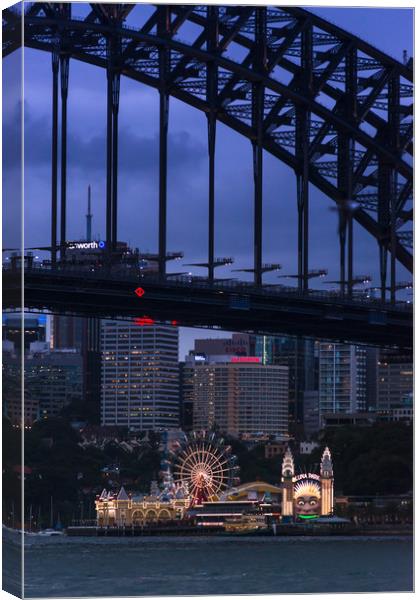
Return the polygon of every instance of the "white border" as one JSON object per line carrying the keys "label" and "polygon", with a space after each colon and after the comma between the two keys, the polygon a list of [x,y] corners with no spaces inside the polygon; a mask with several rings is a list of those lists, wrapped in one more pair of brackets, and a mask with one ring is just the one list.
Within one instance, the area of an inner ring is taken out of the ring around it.
{"label": "white border", "polygon": [[[284,6],[298,6],[311,8],[318,7],[345,8],[400,8],[415,9],[415,4],[414,0],[409,1],[405,0],[359,0],[354,3],[346,2],[342,4],[329,0],[308,0],[304,1],[298,0],[293,0],[289,2],[280,2],[276,0],[269,2],[264,2],[260,0],[242,0],[235,2],[227,0],[223,2],[216,1],[212,4],[229,5],[253,5],[266,4]],[[362,595],[365,600],[377,600],[379,594],[383,598],[387,598],[399,600],[407,597],[407,593],[380,593],[370,594],[371,593]],[[253,598],[259,598],[263,600],[295,599],[307,596],[309,594],[280,594],[278,595],[263,595],[253,596]],[[208,598],[216,600],[221,600],[225,598],[246,598],[251,596],[237,595],[239,596],[228,596],[219,595],[215,596],[187,596],[190,598]],[[170,4],[206,4],[209,2],[190,2],[186,0],[171,0]],[[329,598],[339,598],[343,597],[347,598],[361,594],[347,593],[349,594],[328,594]],[[6,0],[0,0],[0,4],[1,10],[17,3]],[[414,24],[415,32],[418,31],[418,11],[414,11]],[[5,598],[9,599],[15,597],[5,592],[0,590],[0,599]],[[140,4],[165,4],[169,2],[159,0],[152,2],[137,2]],[[22,98],[23,96],[23,86],[24,52],[22,52]],[[165,596],[161,597],[169,600],[172,598],[185,598],[185,596]],[[419,129],[415,120],[415,141],[420,130]],[[23,192],[24,170],[22,165],[22,203],[23,201]],[[414,54],[416,57],[417,43],[416,36],[415,35]],[[416,61],[415,62],[415,82],[418,71]],[[415,567],[417,567],[417,556],[415,551]],[[22,568],[24,565],[23,551],[22,553]],[[417,367],[417,358],[415,355],[415,367]],[[119,600],[126,597],[112,597]],[[417,448],[415,448],[415,458],[417,458]],[[22,306],[23,304],[23,285],[22,287]],[[22,452],[24,449],[24,443],[22,439]],[[415,236],[414,246],[416,247],[416,234]],[[414,303],[415,310],[414,314],[416,318],[416,307]],[[22,154],[24,141],[22,138]],[[314,596],[322,596],[322,594],[314,594]],[[105,2],[111,2],[111,0],[102,0]],[[0,146],[0,160],[1,158],[1,144]],[[0,109],[1,107],[1,94],[0,96]],[[415,268],[415,276],[417,273],[417,268]],[[1,190],[1,178],[0,180],[0,192]],[[22,109],[22,120],[23,118],[23,107]],[[21,237],[23,242],[23,232]],[[144,596],[139,598],[149,598]],[[153,599],[158,598],[154,595]]]}

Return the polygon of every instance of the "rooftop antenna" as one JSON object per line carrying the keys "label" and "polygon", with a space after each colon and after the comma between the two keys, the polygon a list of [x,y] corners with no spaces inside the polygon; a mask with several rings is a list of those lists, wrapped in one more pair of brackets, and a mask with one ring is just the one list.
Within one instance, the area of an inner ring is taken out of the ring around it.
{"label": "rooftop antenna", "polygon": [[92,240],[92,224],[91,203],[91,187],[89,183],[88,188],[88,211],[86,217],[86,238],[87,242],[91,242]]}
{"label": "rooftop antenna", "polygon": [[408,59],[408,55],[407,50],[403,50],[403,64],[406,65],[407,65]]}

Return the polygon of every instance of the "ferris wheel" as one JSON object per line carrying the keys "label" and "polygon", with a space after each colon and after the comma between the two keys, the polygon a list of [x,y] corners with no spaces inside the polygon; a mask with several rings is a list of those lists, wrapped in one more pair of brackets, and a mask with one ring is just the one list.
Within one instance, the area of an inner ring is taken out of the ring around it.
{"label": "ferris wheel", "polygon": [[192,504],[200,504],[204,501],[217,499],[223,491],[232,487],[237,481],[237,475],[239,468],[236,464],[236,457],[231,452],[230,446],[225,445],[224,440],[213,433],[209,434],[205,432],[193,432],[182,441],[174,451],[173,462],[173,474],[175,483],[186,485],[192,498]]}

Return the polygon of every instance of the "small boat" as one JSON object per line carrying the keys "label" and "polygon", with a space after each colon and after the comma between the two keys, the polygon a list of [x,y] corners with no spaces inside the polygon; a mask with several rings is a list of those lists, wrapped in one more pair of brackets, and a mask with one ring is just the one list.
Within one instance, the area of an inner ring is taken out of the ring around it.
{"label": "small boat", "polygon": [[50,528],[47,528],[47,529],[39,531],[37,534],[37,535],[42,536],[62,536],[63,534],[63,532],[62,531],[58,531],[54,529]]}

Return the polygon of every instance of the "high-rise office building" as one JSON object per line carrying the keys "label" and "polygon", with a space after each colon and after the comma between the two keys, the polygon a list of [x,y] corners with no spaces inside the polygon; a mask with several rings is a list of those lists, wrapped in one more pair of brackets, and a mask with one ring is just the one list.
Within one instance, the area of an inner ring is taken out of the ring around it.
{"label": "high-rise office building", "polygon": [[22,321],[22,316],[18,314],[8,314],[3,317],[2,335],[2,339],[12,342],[17,353],[21,353],[22,345],[22,327],[23,329],[23,337],[24,351],[28,351],[31,343],[37,341],[45,341],[46,337],[46,316],[41,316],[39,317],[25,314]]}
{"label": "high-rise office building", "polygon": [[[211,357],[227,357],[227,361],[232,356],[248,356],[255,354],[255,336],[249,334],[237,333],[233,333],[231,337],[221,338],[212,338],[196,339],[194,342],[194,349],[191,353],[191,356],[197,356],[198,361]],[[180,395],[181,417],[181,428],[185,431],[189,431],[193,429],[193,393],[194,371],[192,367],[192,359],[180,363]]]}
{"label": "high-rise office building", "polygon": [[94,422],[99,423],[100,418],[101,372],[100,331],[100,320],[93,317],[79,317],[72,315],[52,315],[51,337],[50,339],[51,347],[56,350],[74,349],[81,354],[83,363],[83,398],[86,405],[87,411]]}
{"label": "high-rise office building", "polygon": [[320,418],[325,413],[352,413],[366,410],[366,349],[359,346],[339,343],[333,343],[321,342],[319,346],[319,404]]}
{"label": "high-rise office building", "polygon": [[194,343],[194,353],[214,356],[219,355],[247,356],[254,355],[255,347],[255,336],[244,333],[233,333],[230,338],[222,338],[196,339]]}
{"label": "high-rise office building", "polygon": [[378,393],[378,369],[380,353],[380,349],[375,347],[367,347],[366,350],[366,411],[374,411],[377,409]]}
{"label": "high-rise office building", "polygon": [[289,379],[289,415],[290,429],[296,434],[302,434],[304,413],[304,392],[318,390],[318,368],[317,345],[313,340],[303,339],[292,336],[257,336],[255,344],[255,354],[262,359],[263,364],[283,365],[288,367]]}
{"label": "high-rise office building", "polygon": [[39,402],[39,408],[40,418],[45,418],[58,416],[62,409],[72,402],[82,400],[82,359],[78,351],[48,351],[29,353],[25,360],[25,383],[32,397]]}
{"label": "high-rise office building", "polygon": [[70,315],[52,315],[51,338],[51,347],[54,349],[64,349],[73,348],[81,350],[83,337],[83,325],[86,318]]}
{"label": "high-rise office building", "polygon": [[179,410],[178,329],[174,327],[159,325],[148,325],[142,326],[122,321],[103,320],[101,327],[102,374],[101,379],[101,424],[107,426],[126,426],[132,430],[157,430],[178,428],[180,419]]}
{"label": "high-rise office building", "polygon": [[31,427],[33,423],[39,416],[39,401],[31,396],[27,385],[23,386],[22,375],[22,358],[15,353],[14,344],[9,340],[3,340],[2,383],[2,405],[3,415],[11,422],[13,426],[22,427]]}
{"label": "high-rise office building", "polygon": [[101,320],[92,317],[83,319],[82,336],[82,343],[83,377],[83,398],[93,423],[100,423],[101,390],[101,359],[100,334]]}
{"label": "high-rise office building", "polygon": [[191,365],[185,362],[179,362],[179,379],[180,401],[180,426],[183,431],[191,431],[193,428],[193,410],[194,388],[194,370]]}
{"label": "high-rise office building", "polygon": [[196,360],[195,356],[187,357],[187,366],[192,374],[193,429],[211,429],[216,427],[225,433],[236,436],[244,434],[250,436],[264,434],[288,437],[288,370],[286,366],[263,365],[258,358],[248,357],[232,357],[219,355],[215,361],[210,355],[205,361]]}
{"label": "high-rise office building", "polygon": [[316,435],[320,429],[319,406],[319,390],[304,391],[303,410],[303,428],[306,439],[309,439]]}
{"label": "high-rise office building", "polygon": [[[31,414],[33,418],[48,418],[58,416],[63,408],[74,401],[80,401],[82,397],[82,357],[75,351],[51,351],[46,343],[36,342],[31,344],[29,351],[25,355],[24,363],[25,391],[25,420],[29,418]],[[3,370],[5,381],[7,381],[6,406],[5,410],[6,414],[17,414],[17,409],[12,406],[17,403],[16,394],[12,391],[17,389],[17,384],[21,371],[21,360],[19,356],[9,356]]]}
{"label": "high-rise office building", "polygon": [[407,400],[413,392],[413,360],[411,355],[401,353],[401,352],[389,350],[381,350],[378,362],[377,406],[378,412],[388,411],[402,407],[407,403]]}

